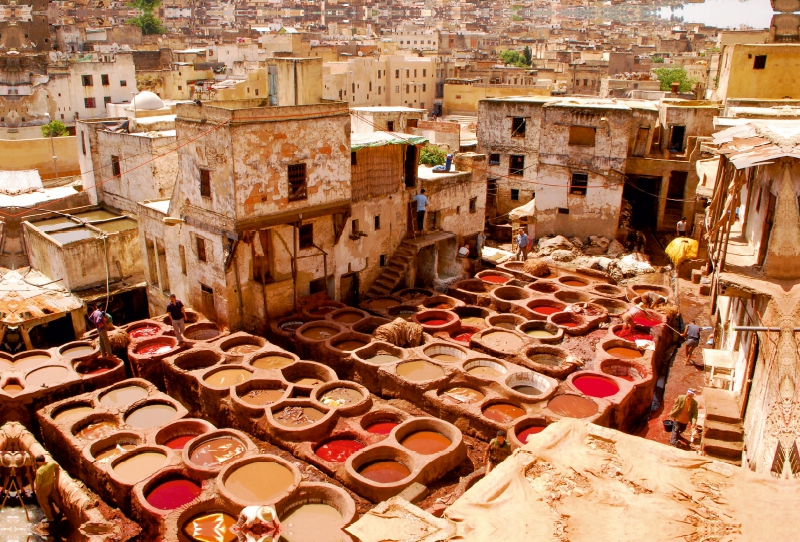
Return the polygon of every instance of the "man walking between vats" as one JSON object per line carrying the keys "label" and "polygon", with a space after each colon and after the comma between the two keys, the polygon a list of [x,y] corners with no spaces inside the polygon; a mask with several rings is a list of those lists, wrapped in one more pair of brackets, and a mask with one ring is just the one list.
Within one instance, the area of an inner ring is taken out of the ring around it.
{"label": "man walking between vats", "polygon": [[677,236],[680,237],[685,237],[686,231],[687,222],[686,217],[682,217],[680,221],[678,221],[676,226],[677,232]]}
{"label": "man walking between vats", "polygon": [[416,202],[417,218],[417,231],[424,233],[424,223],[426,208],[429,204],[429,200],[425,195],[425,189],[422,189],[419,194],[411,198]]}
{"label": "man walking between vats", "polygon": [[113,354],[110,342],[108,336],[108,325],[109,323],[105,312],[99,303],[89,317],[89,319],[98,331],[98,341],[102,358],[111,357]]}
{"label": "man walking between vats", "polygon": [[183,331],[184,333],[186,315],[183,303],[179,300],[177,298],[175,294],[170,294],[170,302],[167,306],[167,311],[170,316],[175,334],[179,345],[184,343]]}
{"label": "man walking between vats", "polygon": [[56,491],[55,487],[59,470],[58,464],[52,461],[47,462],[44,455],[38,455],[35,459],[37,468],[36,477],[34,483],[34,490],[40,507],[44,513],[48,523],[52,523],[55,519],[55,515],[53,507],[53,497]]}
{"label": "man walking between vats", "polygon": [[701,328],[693,321],[687,326],[682,335],[686,340],[685,345],[685,358],[684,365],[691,365],[691,358],[695,349],[699,344],[701,336]]}
{"label": "man walking between vats", "polygon": [[497,437],[491,440],[484,456],[485,475],[488,475],[494,466],[505,460],[511,454],[511,448],[510,444],[506,439],[506,432],[500,429],[495,436]]}
{"label": "man walking between vats", "polygon": [[692,389],[688,389],[685,395],[679,395],[676,400],[669,417],[673,422],[673,426],[670,438],[670,445],[677,447],[680,436],[687,428],[688,424],[691,424],[693,428],[696,424],[698,413],[698,402],[694,399],[695,391]]}
{"label": "man walking between vats", "polygon": [[516,252],[515,257],[517,260],[526,261],[528,255],[530,243],[530,239],[525,232],[524,228],[520,228],[518,234],[515,239],[516,248]]}

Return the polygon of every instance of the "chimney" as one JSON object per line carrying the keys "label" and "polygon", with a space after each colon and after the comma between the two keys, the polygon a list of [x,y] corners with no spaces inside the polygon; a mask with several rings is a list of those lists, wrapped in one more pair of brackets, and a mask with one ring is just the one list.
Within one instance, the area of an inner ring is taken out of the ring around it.
{"label": "chimney", "polygon": [[677,95],[681,83],[676,81],[671,83],[671,91],[673,95]]}

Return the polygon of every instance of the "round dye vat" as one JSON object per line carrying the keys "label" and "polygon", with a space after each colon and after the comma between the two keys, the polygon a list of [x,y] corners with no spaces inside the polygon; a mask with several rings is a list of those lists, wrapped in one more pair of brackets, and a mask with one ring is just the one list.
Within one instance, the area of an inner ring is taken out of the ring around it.
{"label": "round dye vat", "polygon": [[357,403],[363,399],[363,394],[355,389],[342,387],[340,388],[335,388],[326,392],[320,399],[321,403],[327,406],[335,407],[339,407]]}
{"label": "round dye vat", "polygon": [[230,387],[245,382],[251,378],[252,378],[252,373],[244,369],[236,368],[232,368],[230,369],[223,369],[206,376],[203,380],[209,384],[216,387]]}
{"label": "round dye vat", "polygon": [[512,388],[515,392],[530,396],[535,396],[540,395],[544,392],[542,390],[534,386],[530,385],[519,385]]}
{"label": "round dye vat", "polygon": [[399,364],[396,368],[397,374],[411,381],[422,381],[433,380],[442,377],[445,373],[443,369],[438,366],[424,361],[418,360]]}
{"label": "round dye vat", "polygon": [[175,346],[170,342],[156,342],[140,347],[136,349],[135,353],[139,355],[159,355],[164,354],[172,350]]}
{"label": "round dye vat", "polygon": [[331,337],[339,331],[331,328],[319,326],[320,327],[312,327],[307,329],[302,332],[302,334],[305,338],[318,341],[327,339]]}
{"label": "round dye vat", "polygon": [[525,429],[518,434],[517,437],[523,444],[527,443],[530,436],[536,434],[540,433],[546,428],[543,426],[532,426]]}
{"label": "round dye vat", "polygon": [[639,317],[634,317],[633,322],[638,325],[644,327],[649,328],[660,325],[661,323],[658,319],[650,318],[641,316]]}
{"label": "round dye vat", "polygon": [[196,464],[205,467],[211,467],[223,464],[246,454],[246,446],[240,441],[231,437],[220,437],[202,443],[193,450],[190,455],[190,460]]}
{"label": "round dye vat", "polygon": [[114,389],[104,394],[100,399],[101,404],[108,407],[115,407],[126,406],[146,397],[149,394],[147,390],[140,386],[131,385],[133,386],[126,386]]}
{"label": "round dye vat", "polygon": [[454,340],[465,343],[468,343],[475,332],[468,332],[460,331],[458,332],[450,333],[450,337]]}
{"label": "round dye vat", "polygon": [[183,532],[189,539],[195,542],[233,542],[239,537],[230,529],[237,523],[237,519],[223,512],[203,514],[193,518],[183,526]]}
{"label": "round dye vat", "polygon": [[430,326],[441,326],[447,324],[449,321],[445,319],[441,318],[431,318],[425,320],[421,322],[423,325]]}
{"label": "round dye vat", "polygon": [[492,420],[502,424],[508,423],[525,414],[524,410],[514,405],[506,403],[496,403],[483,410],[484,416]]}
{"label": "round dye vat", "polygon": [[453,387],[443,392],[443,395],[461,403],[475,403],[484,399],[485,395],[481,392],[472,388],[464,387]]}
{"label": "round dye vat", "polygon": [[502,375],[502,373],[496,369],[492,367],[488,366],[478,366],[472,368],[468,370],[468,374],[478,377],[489,378],[496,378]]}
{"label": "round dye vat", "polygon": [[301,377],[291,381],[292,383],[300,386],[315,387],[320,385],[324,382],[322,380],[314,377]]}
{"label": "round dye vat", "polygon": [[626,374],[622,375],[613,375],[616,376],[618,378],[620,378],[627,381],[632,382],[636,379],[635,378],[629,374]]}
{"label": "round dye vat", "polygon": [[365,464],[358,470],[359,474],[368,479],[378,483],[392,483],[400,481],[408,477],[411,473],[410,469],[405,465],[397,461],[385,460]]}
{"label": "round dye vat", "polygon": [[585,418],[590,417],[596,414],[598,410],[598,405],[589,399],[575,395],[561,395],[555,397],[548,402],[548,408],[553,412],[562,416],[577,418]]}
{"label": "round dye vat", "polygon": [[565,327],[569,328],[573,328],[578,326],[579,324],[576,322],[569,320],[565,320],[567,321],[557,322],[556,325]]}
{"label": "round dye vat", "polygon": [[333,317],[334,321],[347,324],[351,324],[363,319],[363,315],[359,313],[347,312],[343,312]]}
{"label": "round dye vat", "polygon": [[84,405],[80,405],[71,407],[60,410],[57,415],[53,419],[58,422],[74,421],[94,411],[94,408]]}
{"label": "round dye vat", "polygon": [[153,488],[146,497],[147,502],[152,506],[161,510],[173,510],[191,502],[199,496],[202,490],[201,486],[194,481],[184,478],[180,478],[167,481]]}
{"label": "round dye vat", "polygon": [[619,386],[609,378],[597,375],[584,375],[573,378],[573,385],[584,394],[594,397],[606,397],[614,395],[619,392]]}
{"label": "round dye vat", "polygon": [[560,357],[555,355],[549,354],[533,354],[528,357],[532,362],[547,366],[556,367],[562,364],[564,360]]}
{"label": "round dye vat", "polygon": [[384,310],[400,305],[399,301],[392,299],[377,299],[372,301],[368,303],[369,308],[373,310]]}
{"label": "round dye vat", "polygon": [[480,277],[481,280],[492,284],[504,284],[511,279],[498,275],[487,274]]}
{"label": "round dye vat", "polygon": [[70,359],[80,357],[87,356],[93,353],[95,350],[92,346],[86,345],[79,345],[81,346],[76,346],[63,351],[61,354],[63,356]]}
{"label": "round dye vat", "polygon": [[105,420],[100,421],[92,422],[83,427],[76,435],[78,437],[85,440],[96,440],[107,437],[116,431],[118,427],[117,421]]}
{"label": "round dye vat", "polygon": [[164,446],[177,450],[182,450],[188,442],[196,437],[198,435],[181,435],[172,438],[164,442]]}
{"label": "round dye vat", "polygon": [[493,324],[493,327],[496,327],[509,330],[513,330],[516,329],[516,325],[512,322],[501,322],[499,323]]}
{"label": "round dye vat", "polygon": [[556,334],[545,330],[527,330],[525,334],[534,338],[552,338],[556,336]]}
{"label": "round dye vat", "polygon": [[481,317],[471,316],[466,317],[461,317],[462,324],[472,326],[481,326],[485,325],[485,319]]}
{"label": "round dye vat", "polygon": [[343,518],[340,512],[331,505],[320,503],[307,503],[291,510],[288,515],[281,519],[281,540],[287,542],[343,542],[345,538],[341,529]]}
{"label": "round dye vat", "polygon": [[212,329],[199,329],[193,330],[185,335],[185,337],[194,340],[207,340],[212,339],[219,336],[221,333],[219,330],[211,328]]}
{"label": "round dye vat", "polygon": [[486,346],[495,350],[506,352],[512,352],[520,349],[525,343],[523,339],[515,334],[504,331],[499,331],[486,334],[481,337],[481,340]]}
{"label": "round dye vat", "polygon": [[118,479],[125,483],[133,484],[153,474],[161,468],[165,463],[167,458],[165,454],[160,452],[149,451],[136,454],[116,464],[112,468]]}
{"label": "round dye vat", "polygon": [[263,347],[255,344],[241,344],[232,347],[224,351],[232,355],[246,355],[258,351]]}
{"label": "round dye vat", "polygon": [[621,347],[613,347],[605,350],[610,355],[620,358],[630,359],[639,358],[643,357],[643,354],[639,351],[631,348]]}
{"label": "round dye vat", "polygon": [[280,325],[280,330],[293,333],[295,331],[305,323],[297,320],[292,322],[288,322]]}
{"label": "round dye vat", "polygon": [[346,352],[350,352],[354,350],[358,349],[368,344],[367,342],[358,340],[347,340],[336,344],[335,347],[339,350]]}
{"label": "round dye vat", "polygon": [[270,370],[278,370],[287,367],[295,362],[294,359],[281,356],[265,356],[257,359],[250,364],[255,368]]}
{"label": "round dye vat", "polygon": [[382,354],[380,353],[366,360],[369,363],[376,365],[380,365],[394,362],[400,360],[400,357],[389,354]]}
{"label": "round dye vat", "polygon": [[334,306],[322,306],[316,308],[308,313],[312,315],[312,316],[321,317],[326,315],[338,309],[338,307]]}
{"label": "round dye vat", "polygon": [[430,455],[438,453],[448,448],[453,443],[450,439],[440,433],[433,431],[426,430],[412,433],[404,438],[400,443],[404,447],[415,452],[425,455]]}
{"label": "round dye vat", "polygon": [[285,390],[281,389],[256,389],[248,392],[240,397],[241,400],[246,403],[255,406],[262,406],[267,405],[279,400],[283,397]]}
{"label": "round dye vat", "polygon": [[312,407],[287,407],[273,416],[275,420],[282,425],[290,427],[300,427],[310,425],[315,423],[324,417],[324,413]]}
{"label": "round dye vat", "polygon": [[117,457],[130,450],[134,449],[137,445],[133,443],[128,443],[122,444],[118,443],[113,446],[106,448],[95,454],[95,462],[101,464],[108,463]]}
{"label": "round dye vat", "polygon": [[69,370],[61,366],[52,366],[33,370],[27,374],[25,379],[27,389],[36,389],[60,383],[69,376]]}
{"label": "round dye vat", "polygon": [[429,305],[425,308],[431,309],[448,310],[453,309],[453,305],[447,303],[441,302],[443,303],[438,303],[434,305]]}
{"label": "round dye vat", "polygon": [[461,360],[461,358],[448,354],[441,353],[431,356],[432,359],[443,362],[448,363],[456,362]]}
{"label": "round dye vat", "polygon": [[343,463],[354,453],[364,448],[364,444],[354,439],[336,439],[328,442],[322,445],[315,450],[315,454],[322,459],[329,462],[338,463]]}
{"label": "round dye vat", "polygon": [[14,395],[20,392],[24,389],[21,385],[11,383],[13,384],[6,384],[3,388],[3,390],[7,393],[11,395]]}
{"label": "round dye vat", "polygon": [[173,420],[177,415],[177,410],[172,405],[164,404],[149,404],[136,409],[125,418],[125,423],[133,427],[140,429],[147,429],[165,424]]}
{"label": "round dye vat", "polygon": [[19,358],[14,362],[19,364],[23,363],[36,362],[45,362],[51,360],[51,356],[42,354],[38,354],[34,355],[26,356],[22,358]]}
{"label": "round dye vat", "polygon": [[401,318],[407,321],[409,321],[415,312],[413,311],[401,311],[395,316]]}
{"label": "round dye vat", "polygon": [[291,470],[281,464],[271,461],[255,461],[241,466],[232,471],[224,482],[225,488],[235,497],[243,501],[261,504],[269,502],[287,491],[294,483],[294,476]]}
{"label": "round dye vat", "polygon": [[532,307],[532,311],[538,314],[550,316],[549,315],[562,311],[557,307],[546,305],[541,305],[533,308]]}
{"label": "round dye vat", "polygon": [[388,435],[393,429],[399,425],[399,423],[391,421],[375,422],[367,427],[366,426],[366,431],[370,433],[375,434]]}
{"label": "round dye vat", "polygon": [[649,334],[635,331],[633,330],[617,330],[614,334],[619,337],[629,341],[633,342],[637,340],[646,340],[651,341],[653,340],[653,336]]}
{"label": "round dye vat", "polygon": [[157,334],[160,330],[159,326],[151,325],[144,325],[136,328],[128,332],[129,338],[133,339],[153,336]]}
{"label": "round dye vat", "polygon": [[585,282],[576,280],[567,280],[562,282],[564,285],[572,287],[583,287],[587,285]]}

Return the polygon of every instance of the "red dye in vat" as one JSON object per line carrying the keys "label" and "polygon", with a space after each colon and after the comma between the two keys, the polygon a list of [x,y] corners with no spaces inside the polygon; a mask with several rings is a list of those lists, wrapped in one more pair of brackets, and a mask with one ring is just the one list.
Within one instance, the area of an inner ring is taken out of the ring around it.
{"label": "red dye in vat", "polygon": [[542,306],[538,306],[532,309],[536,313],[544,315],[551,315],[562,310],[553,306],[544,305]]}
{"label": "red dye in vat", "polygon": [[177,479],[165,482],[152,490],[146,498],[147,502],[152,506],[161,510],[172,510],[182,506],[196,499],[201,494],[201,487],[196,483],[187,479]]}
{"label": "red dye in vat", "polygon": [[617,377],[631,382],[634,380],[633,376],[629,375],[630,374],[627,374],[623,375],[614,375]]}
{"label": "red dye in vat", "polygon": [[507,283],[509,279],[505,277],[497,275],[485,275],[480,277],[482,281],[497,284],[502,284]]}
{"label": "red dye in vat", "polygon": [[517,436],[520,441],[524,444],[528,442],[528,436],[542,432],[546,428],[543,426],[532,426],[527,428],[520,432]]}
{"label": "red dye in vat", "polygon": [[322,459],[330,462],[339,463],[345,462],[352,454],[364,448],[364,444],[354,439],[338,439],[327,442],[315,450],[315,454]]}
{"label": "red dye in vat", "polygon": [[586,395],[599,398],[611,396],[619,392],[619,387],[611,380],[604,377],[593,375],[585,375],[573,379],[573,383],[577,389]]}
{"label": "red dye in vat", "polygon": [[462,342],[468,343],[475,332],[459,332],[454,334],[451,334],[451,338],[457,341]]}
{"label": "red dye in vat", "polygon": [[369,433],[378,434],[382,434],[386,435],[390,433],[398,424],[397,422],[378,422],[373,424],[366,428]]}
{"label": "red dye in vat", "polygon": [[165,353],[170,351],[174,346],[170,343],[166,343],[158,342],[141,347],[135,351],[137,354],[150,355],[156,355]]}
{"label": "red dye in vat", "polygon": [[563,322],[558,322],[557,325],[566,327],[571,328],[577,327],[579,324],[575,322],[569,321],[565,321]]}
{"label": "red dye in vat", "polygon": [[652,335],[631,330],[620,330],[615,332],[615,335],[621,338],[631,341],[641,340],[645,340],[652,341],[653,337]]}
{"label": "red dye in vat", "polygon": [[159,327],[151,325],[147,325],[138,327],[128,333],[130,338],[138,338],[152,336],[156,335],[159,331]]}
{"label": "red dye in vat", "polygon": [[650,328],[662,324],[659,320],[642,316],[634,317],[633,320],[634,323],[643,327]]}
{"label": "red dye in vat", "polygon": [[448,323],[448,321],[444,319],[434,318],[433,319],[429,319],[422,322],[424,325],[431,326],[439,326],[444,325]]}
{"label": "red dye in vat", "polygon": [[82,374],[89,375],[94,375],[103,373],[108,371],[111,369],[108,367],[101,367],[88,371]]}
{"label": "red dye in vat", "polygon": [[164,445],[172,449],[178,450],[182,450],[188,442],[196,437],[198,435],[183,435],[174,437],[165,442]]}

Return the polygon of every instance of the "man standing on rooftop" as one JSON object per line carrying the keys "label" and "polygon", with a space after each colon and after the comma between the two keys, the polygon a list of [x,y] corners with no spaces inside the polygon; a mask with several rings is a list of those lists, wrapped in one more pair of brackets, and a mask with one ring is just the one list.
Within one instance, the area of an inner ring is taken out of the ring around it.
{"label": "man standing on rooftop", "polygon": [[425,189],[423,188],[418,195],[414,196],[412,200],[416,202],[417,218],[417,231],[424,233],[424,223],[426,208],[429,204],[429,200],[425,195]]}

